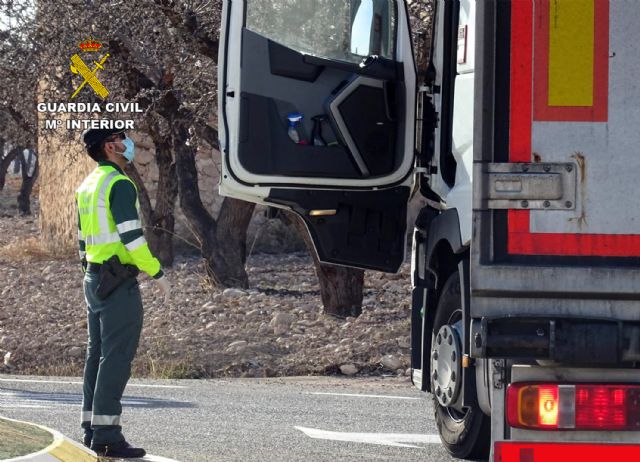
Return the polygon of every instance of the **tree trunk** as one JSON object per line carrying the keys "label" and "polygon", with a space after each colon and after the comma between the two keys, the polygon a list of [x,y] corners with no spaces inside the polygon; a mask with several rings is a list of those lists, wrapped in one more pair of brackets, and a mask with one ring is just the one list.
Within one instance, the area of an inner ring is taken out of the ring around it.
{"label": "tree trunk", "polygon": [[[181,121],[169,121],[173,131],[173,145],[176,158],[176,167],[181,207],[190,226],[199,243],[209,276],[214,285],[221,287],[233,287],[248,288],[248,278],[243,263],[246,258],[246,252],[243,238],[246,234],[246,229],[253,211],[253,206],[247,206],[238,201],[225,200],[220,216],[222,228],[205,208],[200,198],[194,148],[188,145],[189,134],[186,124]],[[232,234],[236,234],[235,239],[227,240]]]}
{"label": "tree trunk", "polygon": [[30,198],[33,187],[39,172],[39,163],[37,155],[30,150],[29,161],[35,155],[35,164],[32,172],[29,172],[30,162],[25,158],[23,150],[19,156],[22,174],[22,185],[17,199],[19,211],[21,215],[31,215],[30,202]]}
{"label": "tree trunk", "polygon": [[246,249],[247,231],[256,204],[231,198],[225,197],[218,216],[216,237],[219,242],[223,243],[228,250],[225,254],[228,266],[233,267],[245,267],[247,255]]}
{"label": "tree trunk", "polygon": [[24,149],[16,147],[9,151],[5,157],[0,161],[0,190],[4,190],[3,189],[5,185],[6,175],[9,167],[12,161],[17,158],[18,154]]}
{"label": "tree trunk", "polygon": [[300,235],[304,240],[307,247],[313,258],[315,269],[319,284],[322,303],[326,314],[342,318],[349,316],[358,317],[362,312],[362,307],[364,280],[364,270],[321,263],[318,259],[313,242],[302,219],[294,213],[287,213],[288,220],[293,224]]}
{"label": "tree trunk", "polygon": [[150,238],[158,250],[158,255],[161,261],[168,266],[173,265],[174,255],[174,249],[173,242],[175,227],[175,206],[178,193],[178,189],[175,162],[173,162],[171,151],[172,148],[170,140],[164,139],[152,133],[153,140],[156,147],[156,161],[159,171],[159,177],[156,194],[156,204],[154,214],[154,219],[151,223]]}
{"label": "tree trunk", "polygon": [[145,225],[145,235],[152,253],[157,257],[163,266],[170,267],[174,261],[174,249],[173,240],[175,228],[175,204],[178,192],[175,164],[173,162],[171,152],[171,143],[152,129],[150,133],[156,148],[155,158],[159,171],[159,177],[157,186],[155,210],[151,205],[149,195],[143,181],[135,167],[131,165],[127,167],[127,173],[138,186],[140,205]]}

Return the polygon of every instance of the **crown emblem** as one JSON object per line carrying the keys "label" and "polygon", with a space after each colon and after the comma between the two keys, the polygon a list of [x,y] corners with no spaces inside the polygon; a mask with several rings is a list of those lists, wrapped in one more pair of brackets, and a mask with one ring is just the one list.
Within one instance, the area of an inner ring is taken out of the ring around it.
{"label": "crown emblem", "polygon": [[102,47],[102,43],[92,39],[87,39],[89,40],[84,41],[79,44],[79,48],[84,52],[98,52]]}

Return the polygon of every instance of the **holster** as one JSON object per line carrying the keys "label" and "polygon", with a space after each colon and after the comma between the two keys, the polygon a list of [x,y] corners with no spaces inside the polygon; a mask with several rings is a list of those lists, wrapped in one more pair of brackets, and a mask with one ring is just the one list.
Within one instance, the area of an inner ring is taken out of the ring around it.
{"label": "holster", "polygon": [[117,256],[114,256],[102,263],[99,272],[98,282],[96,294],[101,300],[103,300],[110,296],[116,289],[126,281],[136,277],[139,273],[139,270],[134,265],[123,265],[120,261]]}

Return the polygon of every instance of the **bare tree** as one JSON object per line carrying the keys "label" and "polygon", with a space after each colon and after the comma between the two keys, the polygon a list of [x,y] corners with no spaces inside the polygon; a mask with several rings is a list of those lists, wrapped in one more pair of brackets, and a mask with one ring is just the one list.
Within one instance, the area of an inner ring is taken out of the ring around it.
{"label": "bare tree", "polygon": [[25,155],[25,149],[18,156],[21,168],[22,182],[17,201],[18,201],[18,208],[21,215],[30,215],[31,213],[30,201],[31,193],[39,172],[39,164],[38,159],[33,150],[28,150],[29,155]]}
{"label": "bare tree", "polygon": [[319,282],[321,298],[325,313],[342,318],[349,316],[358,317],[362,312],[363,291],[364,283],[364,270],[322,263],[318,259],[314,246],[303,219],[292,213],[286,213],[287,221],[293,224],[300,235],[304,240],[308,250],[312,256],[317,277]]}
{"label": "bare tree", "polygon": [[14,160],[17,159],[18,155],[22,152],[23,148],[18,147],[14,147],[8,151],[0,161],[0,190],[4,189],[6,178],[7,171]]}
{"label": "bare tree", "polygon": [[140,204],[147,228],[146,235],[151,249],[164,266],[169,266],[173,263],[174,255],[173,237],[175,228],[175,204],[178,193],[177,180],[170,139],[164,136],[157,123],[150,122],[148,126],[148,132],[152,138],[155,148],[155,160],[158,167],[159,175],[156,196],[156,203],[155,208],[152,207],[149,194],[140,175],[133,165],[127,166],[127,173],[134,181],[138,187]]}
{"label": "bare tree", "polygon": [[[37,64],[28,61],[28,57],[35,48],[32,38],[35,26],[33,15],[29,13],[29,5],[7,0],[0,0],[0,83],[0,136],[2,148],[0,152],[0,189],[4,188],[7,170],[13,161],[18,161],[22,167],[22,183],[18,200],[20,214],[30,214],[30,195],[37,176],[37,163],[35,169],[25,168],[26,162],[23,150],[29,150],[29,156],[37,156],[37,138],[35,126],[36,113],[34,109]],[[5,146],[12,146],[5,155]]]}
{"label": "bare tree", "polygon": [[[135,169],[128,172],[139,185],[142,212],[148,227],[146,233],[151,245],[166,265],[173,260],[172,238],[175,224],[174,211],[177,194],[190,226],[198,240],[212,281],[221,286],[248,287],[248,279],[244,268],[246,228],[255,206],[225,199],[221,213],[230,215],[213,218],[203,205],[197,189],[197,171],[195,167],[196,149],[217,149],[215,68],[217,57],[220,1],[190,1],[144,0],[140,2],[123,2],[115,8],[108,2],[74,0],[67,2],[48,0],[0,0],[9,20],[8,28],[17,30],[28,39],[29,50],[12,54],[11,73],[2,76],[4,80],[20,87],[21,98],[10,98],[12,90],[0,91],[0,106],[16,126],[27,123],[20,110],[14,110],[18,102],[30,101],[24,107],[32,132],[36,126],[35,102],[39,96],[44,101],[67,101],[73,88],[72,75],[67,71],[70,54],[60,50],[72,50],[90,36],[102,42],[104,52],[110,55],[99,78],[110,93],[109,100],[139,102],[146,111],[135,119],[139,126],[152,136],[156,149],[156,161],[160,175],[154,206]],[[81,102],[103,103],[92,91],[82,91],[74,101]],[[43,76],[41,81],[18,79],[18,75],[27,75],[30,70],[33,76]],[[217,236],[235,237],[222,245]],[[50,72],[39,72],[31,63],[37,63]],[[47,136],[40,126],[39,137]],[[90,118],[93,114],[82,114],[78,116]],[[92,11],[81,16],[77,11]],[[77,139],[80,133],[68,134]],[[7,64],[1,56],[0,65]]]}
{"label": "bare tree", "polygon": [[[99,40],[110,55],[99,77],[111,93],[109,99],[113,101],[136,101],[145,109],[144,114],[132,115],[139,127],[151,135],[156,148],[155,157],[160,173],[154,208],[148,193],[134,170],[128,171],[140,187],[142,212],[149,227],[146,231],[150,244],[166,263],[173,260],[172,242],[175,202],[178,197],[190,227],[198,241],[211,279],[216,285],[247,287],[248,281],[244,267],[246,229],[254,209],[253,205],[225,197],[217,218],[204,206],[197,187],[198,177],[195,160],[199,148],[218,152],[216,67],[221,7],[221,0],[148,0],[114,3],[95,0],[0,0],[0,111],[0,137],[13,145],[37,150],[37,139],[48,136],[37,123],[36,101],[67,101],[77,82],[69,71],[69,56],[80,42],[90,37]],[[362,272],[318,271],[322,287],[333,287],[337,295],[335,306],[353,306],[354,295],[344,294],[349,303],[339,301],[343,290],[336,280],[357,281],[346,285],[357,292]],[[430,33],[431,0],[420,0],[411,2],[414,27],[420,29],[416,38],[424,41]],[[105,103],[90,90],[80,92],[74,101]],[[335,27],[335,36],[324,34],[329,48],[333,42],[344,39],[344,27]],[[317,21],[312,23],[299,23],[300,27],[325,27],[326,22]],[[321,0],[328,7],[341,7],[338,0]],[[68,134],[69,139],[79,139],[77,132]],[[77,117],[90,118],[96,114],[81,114]],[[264,1],[264,8],[276,7]],[[295,33],[295,27],[284,25]],[[358,308],[347,308],[355,313]]]}

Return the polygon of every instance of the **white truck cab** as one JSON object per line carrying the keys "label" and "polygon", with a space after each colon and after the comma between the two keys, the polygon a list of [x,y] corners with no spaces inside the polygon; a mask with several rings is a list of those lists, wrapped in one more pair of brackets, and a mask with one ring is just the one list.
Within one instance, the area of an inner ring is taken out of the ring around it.
{"label": "white truck cab", "polygon": [[453,456],[503,461],[594,460],[609,457],[635,461],[640,455],[640,204],[635,186],[640,159],[634,152],[639,143],[640,87],[636,84],[640,50],[628,37],[640,17],[640,9],[632,2],[601,0],[436,0],[428,73],[417,76],[406,3],[396,0],[248,0],[224,1],[219,57],[219,121],[223,168],[220,191],[225,195],[295,211],[305,221],[321,261],[379,271],[397,272],[405,257],[407,204],[415,193],[427,198],[412,231],[412,381],[417,388],[433,395],[436,421],[443,445]]}
{"label": "white truck cab", "polygon": [[[417,83],[406,8],[403,2],[371,0],[353,3],[341,1],[313,2],[250,1],[225,3],[224,18],[227,22],[221,37],[223,62],[219,64],[221,124],[220,136],[223,149],[222,194],[295,210],[303,217],[314,240],[318,254],[323,261],[386,271],[396,271],[404,259],[406,210],[414,180]],[[298,134],[298,143],[290,137],[290,128]]]}

